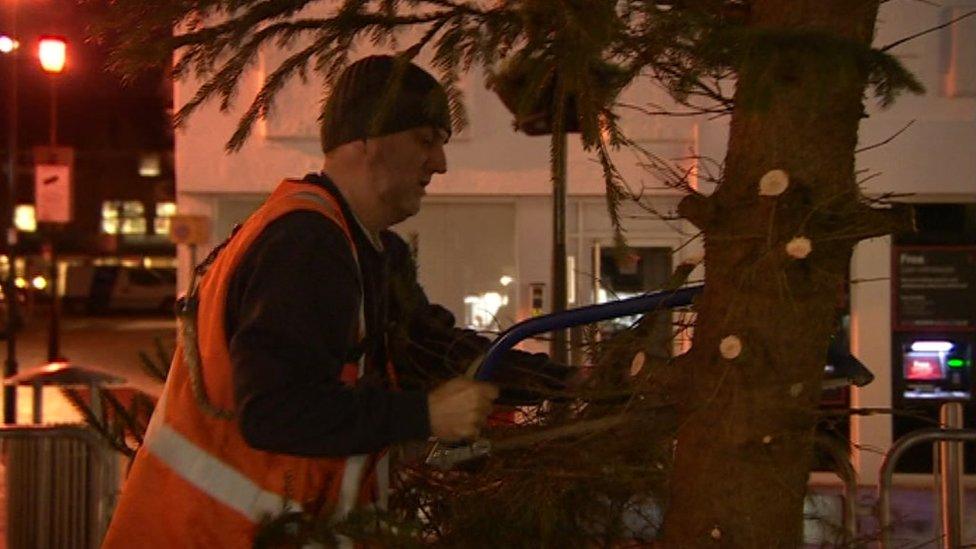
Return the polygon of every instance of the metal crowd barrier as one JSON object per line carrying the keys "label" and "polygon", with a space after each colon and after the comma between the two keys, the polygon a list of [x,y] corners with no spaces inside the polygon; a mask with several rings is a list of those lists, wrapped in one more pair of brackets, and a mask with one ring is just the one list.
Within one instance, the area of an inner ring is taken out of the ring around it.
{"label": "metal crowd barrier", "polygon": [[[892,548],[891,531],[891,488],[894,470],[898,461],[908,449],[921,443],[940,442],[940,448],[937,475],[940,492],[941,533],[939,546],[946,549],[955,549],[962,546],[962,500],[963,496],[962,483],[963,464],[962,459],[962,442],[976,442],[976,429],[942,428],[930,428],[917,430],[902,437],[895,442],[885,456],[880,470],[878,486],[879,494],[879,518],[883,548]],[[942,410],[942,422],[949,427],[962,426],[962,405],[958,403],[946,403]]]}
{"label": "metal crowd barrier", "polygon": [[7,517],[6,546],[10,549],[93,549],[99,547],[111,517],[112,502],[117,492],[119,475],[118,459],[114,451],[94,432],[82,425],[9,425],[0,427],[0,443],[6,467]]}

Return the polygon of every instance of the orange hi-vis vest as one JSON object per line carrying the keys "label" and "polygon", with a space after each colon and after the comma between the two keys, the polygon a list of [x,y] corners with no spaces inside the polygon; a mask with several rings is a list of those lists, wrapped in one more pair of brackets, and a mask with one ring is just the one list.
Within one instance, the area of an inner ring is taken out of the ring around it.
{"label": "orange hi-vis vest", "polygon": [[[389,476],[385,453],[337,458],[308,458],[253,449],[243,440],[237,420],[231,419],[234,407],[232,370],[224,324],[226,295],[233,272],[250,247],[266,226],[287,213],[307,209],[324,215],[341,227],[356,258],[355,246],[348,225],[335,198],[319,186],[286,179],[230,239],[200,282],[196,345],[191,350],[183,329],[166,385],[126,481],[102,548],[138,549],[204,547],[250,548],[260,522],[281,512],[299,510],[339,518],[360,504],[384,505]],[[363,374],[364,358],[357,363],[344,365],[342,378],[347,384]],[[359,335],[364,335],[365,323],[360,305]],[[199,361],[189,360],[187,351],[199,350]],[[193,362],[198,362],[197,380],[192,370]],[[200,384],[205,394],[201,405]]]}

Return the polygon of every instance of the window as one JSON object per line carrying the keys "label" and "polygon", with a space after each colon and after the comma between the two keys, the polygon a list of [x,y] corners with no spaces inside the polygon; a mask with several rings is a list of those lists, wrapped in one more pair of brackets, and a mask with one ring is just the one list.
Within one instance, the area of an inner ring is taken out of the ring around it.
{"label": "window", "polygon": [[14,214],[14,223],[17,229],[23,232],[36,232],[37,226],[35,215],[35,207],[32,205],[17,205]]}
{"label": "window", "polygon": [[104,201],[102,207],[102,232],[109,234],[146,234],[147,226],[145,215],[145,207],[141,201]]}
{"label": "window", "polygon": [[168,235],[170,230],[171,218],[176,214],[177,208],[175,202],[161,202],[156,204],[156,216],[154,222],[154,234],[159,235]]}
{"label": "window", "polygon": [[161,173],[161,156],[157,153],[151,153],[149,154],[145,154],[140,157],[139,169],[138,172],[141,177],[158,177]]}
{"label": "window", "polygon": [[517,315],[518,295],[516,249],[516,210],[513,202],[496,203],[454,201],[426,203],[420,213],[395,227],[408,241],[416,242],[419,280],[426,290],[431,301],[441,304],[450,310],[458,321],[475,330],[501,330],[514,323]]}

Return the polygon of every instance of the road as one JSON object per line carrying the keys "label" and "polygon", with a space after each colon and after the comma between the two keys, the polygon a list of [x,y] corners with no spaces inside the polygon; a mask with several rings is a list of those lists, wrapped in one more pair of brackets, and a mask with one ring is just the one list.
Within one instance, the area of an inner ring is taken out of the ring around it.
{"label": "road", "polygon": [[[62,320],[61,341],[61,354],[74,364],[102,371],[125,379],[127,384],[157,397],[162,385],[142,370],[139,352],[145,351],[155,358],[155,339],[160,338],[168,350],[174,346],[176,323],[172,318],[159,315],[145,316],[127,315],[94,317],[68,316]],[[46,363],[48,335],[48,321],[44,310],[39,310],[28,320],[26,329],[17,335],[17,357],[20,371]],[[47,388],[44,392],[43,418],[45,423],[72,422],[79,421],[80,417],[56,388]],[[30,423],[32,414],[32,397],[30,388],[22,387],[18,389],[18,423]],[[3,357],[6,357],[6,342],[0,341]]]}

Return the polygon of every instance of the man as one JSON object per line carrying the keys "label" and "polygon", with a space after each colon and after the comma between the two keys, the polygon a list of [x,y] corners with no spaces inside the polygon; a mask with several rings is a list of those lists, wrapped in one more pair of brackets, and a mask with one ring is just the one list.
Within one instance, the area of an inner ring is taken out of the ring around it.
{"label": "man", "polygon": [[[409,274],[409,253],[404,243],[386,228],[417,213],[431,177],[447,171],[444,146],[451,133],[446,93],[432,76],[416,66],[387,56],[372,56],[354,63],[339,77],[322,117],[323,171],[300,180],[286,180],[223,246],[188,298],[188,316],[164,393],[128,477],[104,547],[243,547],[251,544],[260,521],[287,508],[299,508],[316,516],[340,517],[358,504],[384,504],[387,477],[385,451],[392,444],[434,436],[447,441],[476,438],[499,394],[496,386],[455,377],[427,391],[430,379],[417,381],[418,375],[443,379],[457,369],[440,363],[468,361],[485,347],[483,340],[455,331],[453,340],[438,336],[450,332],[453,318],[443,309],[430,305]],[[420,347],[410,360],[391,354],[412,347]],[[403,391],[395,388],[401,374],[413,379]],[[522,362],[540,362],[538,357],[522,357]]]}

